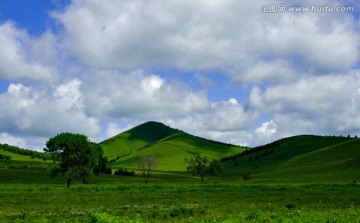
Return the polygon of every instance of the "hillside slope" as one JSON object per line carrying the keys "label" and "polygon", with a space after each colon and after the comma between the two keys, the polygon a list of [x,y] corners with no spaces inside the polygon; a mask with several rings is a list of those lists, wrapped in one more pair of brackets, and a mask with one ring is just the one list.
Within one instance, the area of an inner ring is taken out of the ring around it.
{"label": "hillside slope", "polygon": [[185,171],[186,167],[184,159],[191,157],[196,154],[206,155],[210,158],[218,158],[240,153],[245,150],[244,148],[208,140],[191,135],[179,130],[174,129],[157,122],[147,122],[111,138],[100,143],[104,151],[104,154],[108,156],[111,168],[125,168],[130,169],[136,167],[136,163],[143,154],[151,154],[157,159],[158,165],[157,170],[166,171]]}
{"label": "hillside slope", "polygon": [[224,176],[237,176],[245,174],[250,174],[260,178],[297,178],[302,179],[307,178],[315,178],[321,176],[325,178],[334,177],[341,172],[346,172],[349,178],[355,177],[354,169],[358,168],[356,172],[359,172],[360,143],[359,139],[339,137],[331,137],[303,135],[282,139],[273,143],[256,148],[253,153],[246,154],[227,160],[224,164],[225,167]]}
{"label": "hillside slope", "polygon": [[50,155],[43,153],[26,149],[21,148],[14,146],[6,144],[1,144],[0,142],[0,154],[4,156],[11,157],[11,160],[14,161],[36,161],[43,162],[44,160],[48,160],[50,159]]}
{"label": "hillside slope", "polygon": [[307,177],[320,178],[327,178],[331,176],[341,178],[348,178],[349,180],[360,177],[360,139],[353,139],[348,141],[320,149],[294,157],[285,162],[280,166],[277,169],[273,174],[285,176]]}
{"label": "hillside slope", "polygon": [[151,122],[144,123],[124,132],[110,138],[100,143],[106,155],[110,159],[130,154],[130,153],[145,147],[154,143],[173,134],[180,132],[180,131],[168,127],[161,123],[151,121]]}

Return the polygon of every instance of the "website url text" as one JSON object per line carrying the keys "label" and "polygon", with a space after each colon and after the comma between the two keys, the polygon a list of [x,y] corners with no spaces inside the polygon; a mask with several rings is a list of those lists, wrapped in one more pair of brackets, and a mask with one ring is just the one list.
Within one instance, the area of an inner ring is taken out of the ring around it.
{"label": "website url text", "polygon": [[332,12],[336,13],[340,12],[343,13],[347,13],[354,12],[355,11],[353,6],[330,6],[326,5],[318,6],[314,5],[310,6],[289,6],[277,4],[264,4],[266,5],[262,5],[261,10],[264,13],[279,13],[292,12],[296,13],[317,12],[321,12],[332,13]]}

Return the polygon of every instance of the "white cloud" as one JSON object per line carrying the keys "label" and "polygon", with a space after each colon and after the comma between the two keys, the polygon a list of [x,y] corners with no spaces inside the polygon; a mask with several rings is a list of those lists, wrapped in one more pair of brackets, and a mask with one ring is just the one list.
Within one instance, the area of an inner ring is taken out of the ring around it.
{"label": "white cloud", "polygon": [[272,61],[262,61],[250,63],[250,67],[246,68],[242,75],[239,79],[244,81],[256,83],[260,83],[264,81],[271,82],[284,82],[294,80],[298,74],[296,70],[291,66],[288,61],[282,60],[274,60]]}
{"label": "white cloud", "polygon": [[0,142],[1,144],[5,144],[17,146],[21,148],[25,148],[26,147],[26,143],[24,139],[22,138],[15,137],[10,135],[10,134],[3,132],[4,133],[0,133]]}
{"label": "white cloud", "polygon": [[[54,12],[53,16],[62,28],[57,32],[47,31],[37,37],[30,36],[26,30],[19,29],[14,22],[0,23],[0,78],[12,82],[5,93],[0,94],[0,125],[1,139],[27,145],[33,144],[62,131],[73,131],[82,133],[96,139],[113,135],[127,128],[118,124],[120,120],[137,120],[135,123],[152,119],[163,121],[172,126],[201,136],[242,145],[256,145],[294,134],[316,134],[359,133],[360,119],[358,115],[360,111],[360,74],[356,71],[350,72],[359,61],[359,23],[351,13],[261,13],[261,6],[270,2],[241,0],[149,1],[142,0],[122,1],[110,0],[106,3],[95,0],[74,0],[62,11]],[[218,80],[210,75],[206,76],[207,72],[227,76],[251,88],[247,102],[242,104],[234,98],[246,101],[245,95],[227,95],[229,100],[209,102],[204,88],[211,88]],[[173,69],[180,73],[184,71],[194,71],[202,88],[192,89],[182,83],[171,81],[163,71]],[[314,5],[312,0],[274,0],[273,3],[285,4]],[[315,4],[339,4],[339,1],[319,0]],[[272,116],[267,120],[261,120],[264,114]],[[357,4],[353,0],[348,4]]]}
{"label": "white cloud", "polygon": [[29,135],[41,137],[49,137],[58,133],[66,131],[74,132],[78,132],[90,135],[98,134],[99,128],[96,118],[87,116],[82,109],[82,102],[76,93],[80,85],[78,80],[74,80],[57,87],[52,87],[43,89],[35,87],[27,87],[21,84],[12,84],[8,87],[8,91],[0,95],[0,106],[2,109],[0,116],[0,121],[2,124],[0,128],[1,132],[15,133],[18,135]]}
{"label": "white cloud", "polygon": [[262,113],[270,113],[274,114],[273,119],[277,126],[277,130],[281,135],[308,134],[327,134],[358,133],[360,128],[360,120],[358,116],[359,109],[358,105],[360,82],[360,74],[356,72],[336,75],[313,77],[308,77],[301,79],[294,83],[279,85],[267,88],[262,93],[259,89],[254,88],[250,97],[250,105],[255,109]]}
{"label": "white cloud", "polygon": [[272,119],[271,121],[262,123],[262,125],[254,131],[257,133],[259,133],[267,136],[268,135],[272,135],[276,133],[277,132],[277,128],[276,124]]}
{"label": "white cloud", "polygon": [[53,94],[57,101],[62,105],[63,109],[69,110],[72,109],[82,110],[83,108],[83,97],[81,92],[80,89],[82,83],[79,79],[75,79],[67,83],[63,84],[62,84],[55,88],[55,90]]}
{"label": "white cloud", "polygon": [[236,99],[232,98],[228,101],[218,102],[212,103],[208,110],[202,112],[190,114],[184,116],[172,118],[167,118],[159,119],[170,126],[186,131],[192,134],[212,139],[236,144],[247,145],[250,143],[244,136],[249,128],[254,125],[258,117],[258,113],[255,111],[246,111],[242,105],[237,103]]}
{"label": "white cloud", "polygon": [[16,146],[20,148],[30,149],[33,150],[37,151],[42,152],[48,138],[40,137],[28,136],[30,137],[22,136],[18,136],[7,133],[0,133],[0,143],[2,144],[6,144]]}
{"label": "white cloud", "polygon": [[231,104],[234,105],[238,105],[238,101],[234,98],[231,98],[227,101]]}
{"label": "white cloud", "polygon": [[57,44],[54,36],[48,31],[38,38],[31,38],[26,31],[17,29],[11,21],[0,24],[0,78],[11,80],[25,79],[43,82],[50,82],[57,78],[58,74],[57,70],[53,63],[55,62],[56,54],[55,48]]}
{"label": "white cloud", "polygon": [[147,95],[154,95],[155,92],[159,90],[164,83],[164,80],[159,77],[160,76],[153,75],[146,78],[144,78],[141,82],[141,87]]}
{"label": "white cloud", "polygon": [[359,37],[356,31],[356,24],[353,18],[345,15],[341,17],[318,13],[314,14],[309,13],[297,14],[284,14],[277,22],[267,23],[266,27],[268,36],[267,38],[269,50],[275,56],[286,58],[290,58],[296,56],[293,62],[300,61],[300,64],[304,66],[305,70],[312,72],[324,72],[345,71],[355,65],[359,58]]}
{"label": "white cloud", "polygon": [[116,71],[104,71],[93,73],[87,77],[84,84],[86,97],[85,102],[89,114],[100,116],[105,116],[115,118],[131,117],[133,118],[152,119],[190,114],[194,112],[205,110],[209,106],[207,98],[203,92],[194,92],[184,85],[176,83],[167,83],[166,80],[156,75],[139,70],[127,73],[120,73]]}
{"label": "white cloud", "polygon": [[[145,1],[141,0],[127,1],[112,1],[108,4],[104,4],[95,0],[84,1],[76,0],[63,12],[54,13],[54,18],[58,19],[64,28],[64,40],[68,49],[76,55],[82,62],[91,66],[106,68],[133,69],[144,68],[176,68],[186,70],[218,70],[237,80],[256,83],[264,81],[288,81],[294,79],[299,68],[300,73],[331,73],[335,71],[344,71],[354,66],[359,58],[359,40],[356,21],[352,18],[351,14],[321,13],[261,13],[261,6],[269,3],[265,1],[230,0],[224,1],[210,1],[198,0],[190,2],[176,0],[162,1]],[[286,6],[296,3],[307,4],[303,1],[287,1]],[[335,4],[330,1],[319,1],[319,3]],[[283,0],[278,2],[284,4]]]}

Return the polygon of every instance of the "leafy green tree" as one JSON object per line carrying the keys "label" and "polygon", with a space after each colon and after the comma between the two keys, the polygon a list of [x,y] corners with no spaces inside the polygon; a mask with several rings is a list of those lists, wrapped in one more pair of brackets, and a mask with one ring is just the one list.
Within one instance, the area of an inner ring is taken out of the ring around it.
{"label": "leafy green tree", "polygon": [[96,143],[90,142],[89,142],[93,152],[92,156],[93,166],[93,172],[95,175],[99,175],[101,173],[107,174],[111,174],[112,173],[111,168],[107,168],[107,157],[103,156],[103,151],[100,145]]}
{"label": "leafy green tree", "polygon": [[187,162],[187,171],[193,174],[194,175],[199,175],[201,179],[202,184],[204,181],[205,176],[210,175],[216,175],[217,173],[222,171],[222,167],[220,161],[215,159],[216,160],[210,160],[205,156],[203,156],[197,155],[189,159],[185,159],[186,164]]}
{"label": "leafy green tree", "polygon": [[55,176],[60,173],[67,176],[67,186],[70,187],[72,179],[80,179],[84,183],[86,183],[89,177],[92,170],[97,168],[100,169],[99,166],[103,166],[103,152],[101,148],[98,144],[89,141],[89,139],[85,136],[80,134],[66,133],[61,133],[52,138],[47,141],[44,151],[50,154],[53,161],[59,163],[59,167],[53,168],[50,175]]}

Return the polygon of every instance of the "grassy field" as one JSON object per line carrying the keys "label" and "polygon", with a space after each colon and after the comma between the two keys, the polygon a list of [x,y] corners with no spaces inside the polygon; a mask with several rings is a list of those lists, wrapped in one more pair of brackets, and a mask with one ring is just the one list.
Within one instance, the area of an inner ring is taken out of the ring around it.
{"label": "grassy field", "polygon": [[141,177],[127,177],[107,176],[93,177],[90,184],[85,185],[78,183],[67,189],[62,178],[50,179],[47,171],[21,170],[8,170],[0,169],[0,222],[325,222],[360,222],[360,185],[343,183],[336,184],[320,183],[303,184],[295,183],[262,183],[234,181],[224,178],[208,178],[205,184],[200,184],[197,178],[189,176],[178,177],[174,175],[162,174],[155,175],[148,184],[143,183]]}
{"label": "grassy field", "polygon": [[[360,139],[340,137],[308,136],[304,135],[287,138],[250,150],[207,140],[170,128],[160,123],[149,122],[103,142],[105,153],[117,158],[108,164],[114,169],[120,168],[131,169],[142,154],[151,154],[158,159],[159,165],[151,175],[149,183],[145,184],[140,173],[133,177],[108,175],[92,176],[88,185],[76,181],[69,189],[65,186],[65,177],[50,178],[51,163],[0,150],[1,154],[11,156],[12,160],[0,160],[0,222],[112,222],[273,222],[360,222]],[[185,158],[197,154],[205,155],[211,158],[229,157],[223,160],[224,171],[218,176],[207,177],[204,184],[200,184],[200,179],[185,172]],[[245,175],[251,176],[248,181],[242,180]],[[239,155],[243,150],[247,153]],[[154,126],[157,131],[151,131]]]}

